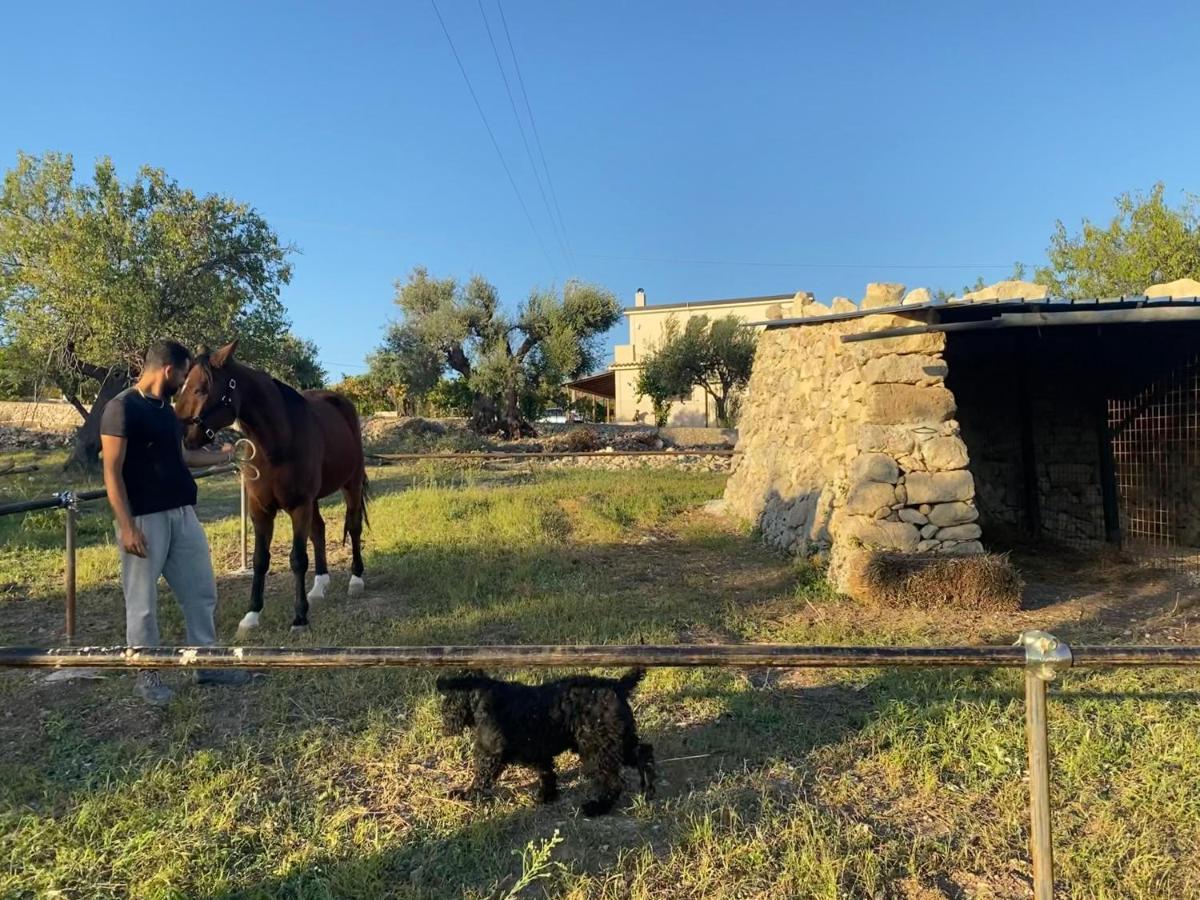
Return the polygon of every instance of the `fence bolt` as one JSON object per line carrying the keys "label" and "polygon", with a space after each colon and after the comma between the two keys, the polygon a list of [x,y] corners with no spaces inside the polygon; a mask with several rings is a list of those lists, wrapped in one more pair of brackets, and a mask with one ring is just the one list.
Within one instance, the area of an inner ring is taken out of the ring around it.
{"label": "fence bolt", "polygon": [[1030,840],[1035,900],[1053,900],[1054,883],[1049,784],[1050,776],[1047,719],[1047,683],[1054,679],[1058,670],[1072,666],[1073,658],[1070,646],[1045,631],[1024,631],[1017,643],[1025,648],[1026,731],[1029,761],[1030,805]]}

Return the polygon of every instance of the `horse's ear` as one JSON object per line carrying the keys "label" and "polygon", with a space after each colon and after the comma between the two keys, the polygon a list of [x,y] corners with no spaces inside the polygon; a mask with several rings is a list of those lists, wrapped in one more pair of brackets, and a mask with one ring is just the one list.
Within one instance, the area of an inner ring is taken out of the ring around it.
{"label": "horse's ear", "polygon": [[211,364],[216,368],[223,368],[232,360],[238,341],[234,340],[211,355]]}

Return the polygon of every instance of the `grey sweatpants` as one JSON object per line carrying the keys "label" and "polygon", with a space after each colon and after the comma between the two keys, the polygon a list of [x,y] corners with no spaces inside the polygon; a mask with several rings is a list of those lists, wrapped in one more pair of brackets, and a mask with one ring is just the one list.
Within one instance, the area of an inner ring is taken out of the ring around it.
{"label": "grey sweatpants", "polygon": [[192,506],[135,517],[135,522],[145,536],[147,558],[141,558],[119,550],[126,611],[126,642],[128,646],[157,646],[160,641],[157,606],[159,578],[164,576],[184,614],[187,644],[195,646],[216,644],[214,617],[217,598],[216,587],[207,538]]}

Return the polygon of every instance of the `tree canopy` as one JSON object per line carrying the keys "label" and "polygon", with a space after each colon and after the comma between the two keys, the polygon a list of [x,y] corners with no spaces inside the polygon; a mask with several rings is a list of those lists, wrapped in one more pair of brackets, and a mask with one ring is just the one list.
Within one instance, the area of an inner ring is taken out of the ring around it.
{"label": "tree canopy", "polygon": [[1055,295],[1071,298],[1116,296],[1142,293],[1149,285],[1184,278],[1195,278],[1200,272],[1200,209],[1195,196],[1186,194],[1178,207],[1167,204],[1164,185],[1158,182],[1148,194],[1126,193],[1116,199],[1117,212],[1107,224],[1096,224],[1084,218],[1079,232],[1071,235],[1062,221],[1058,221],[1047,252],[1049,264],[1037,270],[1036,280],[1050,288]]}
{"label": "tree canopy", "polygon": [[561,291],[534,289],[512,316],[503,312],[496,288],[478,275],[463,284],[452,278],[435,279],[419,266],[403,282],[397,282],[395,300],[402,318],[391,326],[379,354],[386,356],[394,376],[416,397],[430,392],[446,374],[459,377],[472,396],[471,423],[476,430],[515,436],[532,432],[527,419],[528,412],[559,390],[563,381],[589,372],[599,361],[598,337],[619,321],[620,309],[615,297],[602,287],[570,280]]}
{"label": "tree canopy", "polygon": [[713,321],[702,315],[688,319],[681,331],[674,320],[668,320],[662,343],[648,358],[639,377],[637,388],[639,395],[650,397],[659,423],[664,425],[672,400],[690,395],[694,387],[699,387],[712,398],[718,423],[723,427],[732,427],[735,414],[732,404],[737,391],[749,382],[758,336],[733,314]]}
{"label": "tree canopy", "polygon": [[[0,343],[34,375],[52,380],[85,418],[76,449],[76,462],[91,462],[98,451],[98,409],[140,370],[142,352],[154,341],[169,337],[192,347],[236,337],[245,359],[289,379],[314,384],[323,380],[312,345],[290,335],[279,293],[292,274],[287,258],[291,251],[252,207],[215,193],[201,196],[170,179],[163,170],[144,166],[130,182],[122,184],[110,159],[97,161],[90,182],[78,182],[72,156],[53,153],[40,157],[19,154],[15,167],[6,172],[0,197]],[[86,401],[93,392],[97,395],[90,410]]]}

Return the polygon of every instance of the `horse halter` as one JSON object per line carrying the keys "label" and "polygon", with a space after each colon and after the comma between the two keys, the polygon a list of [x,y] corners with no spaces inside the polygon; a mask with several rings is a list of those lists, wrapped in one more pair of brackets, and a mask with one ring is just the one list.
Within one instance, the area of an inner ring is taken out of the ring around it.
{"label": "horse halter", "polygon": [[234,400],[237,384],[236,379],[231,377],[228,381],[225,390],[217,404],[201,412],[199,415],[183,420],[183,424],[203,426],[205,435],[210,442],[214,440],[216,436],[215,430],[205,425],[205,420],[224,407],[228,407],[234,412],[235,420],[237,411],[234,407]]}

